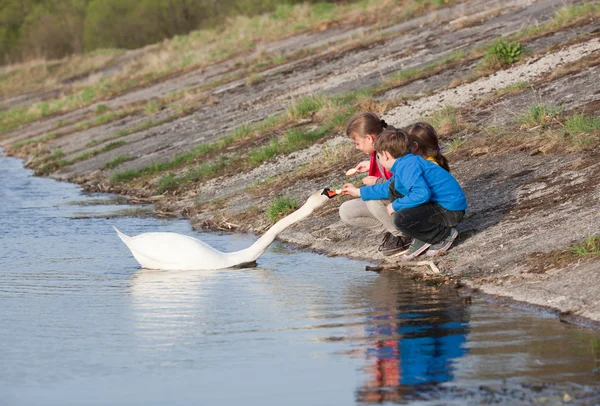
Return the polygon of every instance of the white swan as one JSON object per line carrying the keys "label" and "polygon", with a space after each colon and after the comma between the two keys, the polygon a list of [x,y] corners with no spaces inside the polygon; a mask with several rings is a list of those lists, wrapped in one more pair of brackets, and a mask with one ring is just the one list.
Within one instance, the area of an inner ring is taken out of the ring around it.
{"label": "white swan", "polygon": [[266,249],[280,232],[294,223],[308,216],[317,208],[321,206],[330,198],[334,197],[337,193],[325,189],[311,195],[303,206],[291,214],[285,217],[272,226],[268,231],[251,246],[243,250],[229,253],[219,251],[198,239],[177,233],[167,232],[156,232],[144,233],[133,237],[127,236],[114,227],[118,235],[129,249],[141,267],[149,269],[170,270],[201,270],[229,268],[238,265],[254,262]]}

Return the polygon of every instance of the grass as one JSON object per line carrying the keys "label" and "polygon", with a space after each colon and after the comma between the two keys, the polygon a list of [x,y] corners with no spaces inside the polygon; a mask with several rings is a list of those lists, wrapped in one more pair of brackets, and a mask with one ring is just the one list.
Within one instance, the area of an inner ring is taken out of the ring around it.
{"label": "grass", "polygon": [[512,84],[505,87],[496,91],[496,96],[503,97],[501,96],[511,95],[519,92],[529,87],[529,83],[527,82],[519,82]]}
{"label": "grass", "polygon": [[77,162],[83,161],[100,154],[120,147],[127,144],[125,141],[117,141],[108,144],[102,148],[89,151],[83,153],[79,155],[67,163],[70,165]]}
{"label": "grass", "polygon": [[291,103],[286,109],[287,114],[290,119],[295,120],[307,117],[310,114],[315,112],[319,110],[324,106],[325,102],[325,97],[321,95],[309,95],[311,96],[306,96],[299,99],[294,99]]}
{"label": "grass", "polygon": [[457,136],[449,140],[449,141],[444,147],[444,151],[441,152],[445,153],[450,153],[455,151],[461,147],[464,143],[464,140]]}
{"label": "grass", "polygon": [[563,126],[566,132],[572,135],[587,134],[596,132],[600,131],[600,117],[596,117],[588,116],[583,113],[579,113],[570,116],[565,119]]}
{"label": "grass", "polygon": [[464,59],[465,55],[463,50],[457,50],[421,68],[409,68],[395,73],[391,76],[377,88],[378,93],[381,93],[395,87],[403,85],[415,80],[431,76],[452,65],[455,63]]}
{"label": "grass", "polygon": [[264,77],[258,74],[253,74],[246,80],[246,84],[249,86],[251,86],[264,82]]}
{"label": "grass", "polygon": [[266,216],[272,223],[276,222],[284,216],[294,211],[300,207],[298,203],[295,198],[285,196],[281,196],[275,198],[268,207],[266,211]]}
{"label": "grass", "polygon": [[595,234],[590,236],[584,241],[578,244],[571,247],[571,252],[577,256],[593,256],[597,257],[600,256],[600,234]]}
{"label": "grass", "polygon": [[223,158],[213,162],[205,163],[189,170],[182,176],[177,176],[172,173],[170,173],[160,178],[156,189],[155,194],[162,194],[170,190],[174,190],[191,182],[195,182],[214,176],[218,171],[226,166],[229,160]]}
{"label": "grass", "polygon": [[43,135],[42,137],[31,139],[16,142],[12,144],[12,148],[17,149],[18,149],[24,146],[34,144],[40,144],[49,141],[58,137],[59,135],[54,132]]}
{"label": "grass", "polygon": [[[192,151],[176,155],[170,161],[152,165],[138,170],[129,170],[113,174],[110,179],[111,183],[127,182],[139,177],[150,176],[197,162],[203,158],[221,156],[236,145],[245,152],[230,159],[234,159],[237,170],[249,170],[281,154],[287,154],[310,146],[339,126],[344,124],[347,119],[356,109],[356,104],[361,105],[367,103],[374,106],[377,104],[368,98],[372,91],[357,91],[330,98],[322,96],[310,96],[299,99],[289,107],[285,114],[270,117],[260,122],[250,125],[240,125],[232,133],[215,143],[200,144]],[[157,194],[182,187],[190,182],[207,179],[215,174],[210,168],[215,167],[221,169],[224,165],[214,160],[190,169],[184,175],[167,174],[162,176],[157,189]],[[296,120],[311,115],[311,121],[319,122],[320,126],[313,129],[288,128],[281,136],[267,137],[277,130],[291,124]],[[250,148],[244,146],[260,143],[263,139],[267,139],[261,146]]]}
{"label": "grass", "polygon": [[118,166],[123,163],[134,159],[135,158],[127,155],[119,155],[112,160],[104,164],[103,169],[112,169]]}
{"label": "grass", "polygon": [[307,147],[313,144],[317,140],[323,137],[331,128],[328,126],[324,126],[315,130],[305,131],[295,128],[288,129],[285,134],[282,140],[274,138],[266,145],[250,152],[247,159],[248,163],[253,166],[258,165],[275,157],[281,154],[287,154]]}
{"label": "grass", "polygon": [[523,114],[518,117],[517,121],[523,128],[532,128],[541,126],[543,127],[547,127],[557,120],[563,114],[563,108],[559,106],[540,103],[532,106]]}
{"label": "grass", "polygon": [[434,112],[431,116],[423,119],[432,125],[437,130],[439,137],[445,137],[458,132],[459,131],[464,128],[464,123],[462,123],[457,115],[457,111],[455,107],[451,106],[446,106],[441,109]]}

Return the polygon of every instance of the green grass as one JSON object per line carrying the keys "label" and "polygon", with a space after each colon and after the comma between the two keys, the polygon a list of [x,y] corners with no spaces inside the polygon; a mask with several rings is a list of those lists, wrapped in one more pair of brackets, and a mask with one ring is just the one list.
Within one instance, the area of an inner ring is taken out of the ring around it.
{"label": "green grass", "polygon": [[567,117],[563,124],[565,131],[572,135],[587,134],[595,132],[600,131],[600,117],[594,117],[585,115],[582,113]]}
{"label": "green grass", "polygon": [[95,109],[95,113],[98,114],[103,114],[111,109],[111,108],[104,104],[98,104]]}
{"label": "green grass", "polygon": [[104,164],[103,169],[112,169],[118,166],[123,163],[134,159],[135,158],[127,155],[119,155],[112,160]]}
{"label": "green grass", "polygon": [[45,135],[41,137],[33,139],[25,140],[13,143],[12,147],[17,149],[27,145],[42,143],[53,139],[58,138],[59,134],[53,132]]}
{"label": "green grass", "polygon": [[401,85],[413,80],[433,74],[441,68],[456,61],[464,59],[465,57],[463,50],[457,50],[421,68],[410,68],[394,73],[388,79],[377,88],[381,90],[388,89],[391,87]]}
{"label": "green grass", "polygon": [[459,137],[455,137],[451,139],[450,139],[448,143],[444,146],[444,151],[442,151],[444,154],[453,152],[460,148],[464,143],[464,141]]}
{"label": "green grass", "polygon": [[311,145],[317,140],[323,137],[332,127],[324,126],[315,130],[305,131],[295,128],[288,129],[281,140],[274,138],[266,145],[250,152],[247,159],[250,165],[258,165],[271,159],[281,154],[287,154],[307,147]]}
{"label": "green grass", "polygon": [[300,207],[298,203],[295,198],[285,196],[281,196],[274,199],[269,206],[266,211],[266,215],[269,220],[273,223],[277,222],[279,219]]}
{"label": "green grass", "polygon": [[85,152],[75,157],[75,158],[68,162],[69,165],[78,162],[83,161],[100,154],[122,146],[127,143],[124,141],[113,142],[108,144],[102,148],[90,151]]}
{"label": "green grass", "polygon": [[147,115],[151,115],[159,111],[163,107],[162,103],[155,99],[151,99],[146,103],[144,107],[144,111]]}
{"label": "green grass", "polygon": [[532,127],[539,126],[546,126],[550,124],[563,113],[563,108],[556,105],[539,104],[535,104],[528,109],[525,113],[519,116],[517,120],[519,124]]}
{"label": "green grass", "polygon": [[292,119],[298,119],[307,117],[311,113],[313,113],[319,110],[324,106],[325,102],[325,97],[320,95],[313,95],[309,96],[306,96],[299,99],[293,100],[286,110],[289,118]]}
{"label": "green grass", "polygon": [[505,87],[496,91],[496,95],[501,97],[502,96],[509,95],[520,92],[530,86],[528,82],[518,82],[513,84],[512,84]]}
{"label": "green grass", "polygon": [[571,252],[577,256],[600,256],[600,234],[595,234],[590,236],[584,241],[572,247],[571,248]]}
{"label": "green grass", "polygon": [[253,74],[246,80],[246,84],[250,86],[251,86],[264,82],[264,77],[258,74]]}

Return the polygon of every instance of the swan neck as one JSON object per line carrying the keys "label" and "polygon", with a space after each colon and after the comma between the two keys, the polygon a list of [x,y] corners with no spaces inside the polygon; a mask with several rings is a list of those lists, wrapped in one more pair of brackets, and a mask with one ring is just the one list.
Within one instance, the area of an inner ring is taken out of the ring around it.
{"label": "swan neck", "polygon": [[285,217],[276,223],[250,247],[244,250],[240,251],[241,257],[246,259],[242,262],[251,262],[256,260],[274,240],[276,236],[288,227],[293,224],[310,215],[313,211],[313,209],[302,206],[300,209]]}

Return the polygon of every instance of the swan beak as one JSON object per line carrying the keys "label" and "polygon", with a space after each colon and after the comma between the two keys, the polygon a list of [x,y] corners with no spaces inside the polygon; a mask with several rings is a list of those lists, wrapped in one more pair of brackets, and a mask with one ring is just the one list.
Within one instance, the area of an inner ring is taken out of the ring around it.
{"label": "swan beak", "polygon": [[326,196],[331,199],[332,198],[338,195],[337,191],[333,190],[328,189],[330,188],[324,188],[321,194]]}

